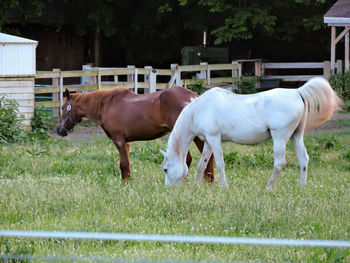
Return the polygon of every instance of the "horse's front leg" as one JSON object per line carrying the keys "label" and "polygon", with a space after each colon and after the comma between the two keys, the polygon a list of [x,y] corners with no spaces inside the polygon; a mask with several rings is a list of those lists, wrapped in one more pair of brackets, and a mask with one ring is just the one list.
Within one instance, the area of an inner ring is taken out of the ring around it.
{"label": "horse's front leg", "polygon": [[[205,178],[208,182],[213,183],[214,183],[215,176],[214,175],[214,170],[215,166],[214,161],[214,156],[212,155],[210,156],[204,171]],[[202,154],[204,143],[204,142],[197,137],[195,137],[194,141],[197,147]]]}
{"label": "horse's front leg", "polygon": [[122,179],[127,180],[130,176],[130,170],[129,151],[129,144],[124,141],[125,140],[112,139],[119,152],[120,156],[120,167],[122,175]]}
{"label": "horse's front leg", "polygon": [[202,179],[204,169],[207,167],[207,164],[212,153],[210,148],[208,144],[205,142],[204,141],[204,145],[202,153],[197,169],[197,182],[199,185]]}

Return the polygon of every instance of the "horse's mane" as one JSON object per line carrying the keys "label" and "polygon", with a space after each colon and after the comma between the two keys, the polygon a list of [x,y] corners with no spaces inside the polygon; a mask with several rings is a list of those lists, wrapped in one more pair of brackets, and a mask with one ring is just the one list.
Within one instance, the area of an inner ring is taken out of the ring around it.
{"label": "horse's mane", "polygon": [[[181,146],[180,139],[181,133],[183,129],[186,124],[192,123],[193,119],[192,115],[195,110],[195,108],[200,100],[202,100],[205,95],[204,93],[203,95],[202,95],[198,97],[192,97],[190,100],[183,109],[179,115],[171,132],[170,135],[168,142],[167,150],[172,149],[179,157],[181,153]],[[182,158],[186,158],[186,156],[182,156]]]}
{"label": "horse's mane", "polygon": [[85,93],[80,93],[72,94],[72,98],[73,97],[75,102],[87,105],[87,110],[97,113],[101,111],[106,103],[113,101],[117,101],[125,97],[126,95],[133,94],[133,92],[125,88],[113,88],[115,89],[105,90],[99,90],[91,92]]}

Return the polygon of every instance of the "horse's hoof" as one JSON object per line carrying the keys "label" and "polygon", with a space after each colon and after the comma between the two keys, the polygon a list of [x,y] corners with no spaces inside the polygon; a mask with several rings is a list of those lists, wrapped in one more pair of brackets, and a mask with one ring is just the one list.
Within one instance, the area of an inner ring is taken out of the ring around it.
{"label": "horse's hoof", "polygon": [[272,190],[273,184],[267,184],[265,188],[265,190]]}
{"label": "horse's hoof", "polygon": [[222,188],[227,188],[228,186],[227,182],[221,182],[220,185]]}

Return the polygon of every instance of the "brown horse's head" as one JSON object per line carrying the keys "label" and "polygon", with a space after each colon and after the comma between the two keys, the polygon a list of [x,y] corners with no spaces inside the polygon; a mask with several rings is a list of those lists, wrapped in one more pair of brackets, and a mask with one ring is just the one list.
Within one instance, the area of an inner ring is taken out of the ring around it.
{"label": "brown horse's head", "polygon": [[65,102],[62,107],[62,114],[60,117],[59,122],[56,129],[58,135],[63,136],[67,136],[68,134],[69,133],[73,131],[74,126],[82,120],[82,117],[79,116],[77,109],[74,104],[73,101],[73,97],[70,93],[68,89],[65,90],[65,95],[66,97]]}

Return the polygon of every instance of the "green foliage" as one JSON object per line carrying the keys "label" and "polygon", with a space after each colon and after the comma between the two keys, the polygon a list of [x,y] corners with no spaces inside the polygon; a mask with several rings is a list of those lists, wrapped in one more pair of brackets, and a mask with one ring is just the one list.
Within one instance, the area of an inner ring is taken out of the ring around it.
{"label": "green foliage", "polygon": [[318,137],[316,137],[316,143],[315,147],[319,148],[319,150],[325,150],[329,149],[334,148],[336,149],[340,147],[340,145],[338,141],[337,136],[333,134],[328,134]]}
{"label": "green foliage", "polygon": [[350,149],[347,149],[343,155],[343,158],[348,161],[350,162]]}
{"label": "green foliage", "polygon": [[50,0],[33,0],[29,1],[13,0],[0,0],[0,30],[4,24],[11,22],[11,18],[13,19],[14,14],[18,15],[21,19],[20,23],[25,23],[29,21],[35,17],[41,16],[44,9]]}
{"label": "green foliage", "polygon": [[160,151],[160,147],[159,146],[155,146],[149,141],[147,141],[145,145],[145,147],[132,149],[131,153],[130,151],[130,156],[132,156],[135,158],[137,158],[143,161],[148,161],[152,162],[156,164],[161,164],[163,161],[163,156]]}
{"label": "green foliage", "polygon": [[52,129],[53,128],[53,124],[51,112],[45,111],[43,106],[40,110],[36,108],[34,112],[34,116],[32,120],[32,130],[27,134],[27,138],[31,140],[44,140],[49,138],[50,137],[48,133],[48,131]]}
{"label": "green foliage", "polygon": [[[266,10],[262,10],[259,8],[254,7],[250,8],[240,8],[235,10],[233,17],[229,17],[224,20],[224,25],[216,29],[211,31],[211,34],[215,35],[216,38],[213,44],[218,45],[224,43],[228,43],[234,39],[237,40],[245,40],[252,39],[253,35],[251,30],[256,28],[260,26],[266,34],[271,34],[274,32],[273,27],[275,24],[276,16],[267,14]],[[221,8],[212,8],[213,11],[220,12]]]}
{"label": "green foliage", "polygon": [[[19,246],[13,247],[13,246],[9,240],[4,238],[0,238],[0,243],[1,255],[9,255],[13,256],[20,255],[33,255],[34,251],[35,250],[33,246],[34,242],[30,242],[30,245],[24,244],[23,243],[18,245]],[[29,263],[32,261],[25,259],[4,259],[4,260],[0,262],[13,263]]]}
{"label": "green foliage", "polygon": [[193,77],[194,83],[192,84],[187,86],[187,88],[191,90],[199,95],[203,94],[206,90],[204,87],[203,82],[202,80],[198,79],[198,77],[196,76]]}
{"label": "green foliage", "polygon": [[307,261],[310,262],[318,263],[327,262],[341,263],[346,262],[350,257],[350,250],[332,249],[328,248],[325,248],[321,249],[317,249],[314,254],[313,252]]}
{"label": "green foliage", "polygon": [[35,109],[34,116],[32,120],[32,130],[29,132],[24,132],[21,127],[21,123],[23,120],[23,116],[18,116],[18,103],[14,100],[8,99],[4,97],[0,97],[0,143],[12,143],[16,142],[30,140],[28,141],[40,140],[44,140],[49,139],[48,131],[53,128],[53,124],[51,114],[52,113],[46,112],[42,109],[41,110]]}
{"label": "green foliage", "polygon": [[305,33],[320,32],[316,39],[321,38],[317,44],[328,49],[329,44],[324,41],[329,38],[325,32],[326,26],[323,22],[323,16],[332,4],[330,1],[320,1],[292,0],[278,1],[268,0],[264,1],[242,0],[229,1],[217,0],[186,0],[142,1],[138,2],[125,0],[114,1],[108,0],[69,0],[60,1],[46,0],[23,1],[17,0],[2,0],[0,4],[0,27],[4,33],[18,30],[17,25],[10,23],[12,19],[23,25],[31,23],[52,27],[58,31],[64,28],[72,28],[79,35],[85,35],[91,32],[98,32],[108,38],[117,36],[114,47],[108,47],[110,52],[123,50],[127,52],[125,63],[132,63],[155,64],[180,58],[176,54],[185,45],[199,44],[197,35],[204,30],[211,32],[211,36],[208,40],[210,44],[223,44],[228,43],[236,45],[238,40],[265,40],[264,47],[274,43],[278,46],[281,41],[296,42],[301,39],[305,40]]}
{"label": "green foliage", "polygon": [[259,152],[249,153],[248,154],[240,155],[236,152],[225,153],[224,156],[225,165],[229,168],[236,168],[240,166],[264,167],[273,167],[273,154],[271,150],[263,149]]}
{"label": "green foliage", "polygon": [[4,97],[0,97],[0,143],[10,143],[14,142],[19,141],[22,135],[21,125],[22,119],[23,121],[23,116],[18,116],[18,103],[14,100],[9,99]]}
{"label": "green foliage", "polygon": [[[347,102],[348,101],[350,100],[350,71],[345,72],[347,73],[342,74],[338,73],[334,74],[331,74],[329,81],[331,85],[337,92],[342,99]],[[348,104],[348,110],[350,110],[350,104]]]}
{"label": "green foliage", "polygon": [[249,94],[256,93],[256,88],[257,78],[256,76],[252,76],[242,75],[238,83],[238,93],[243,94]]}

